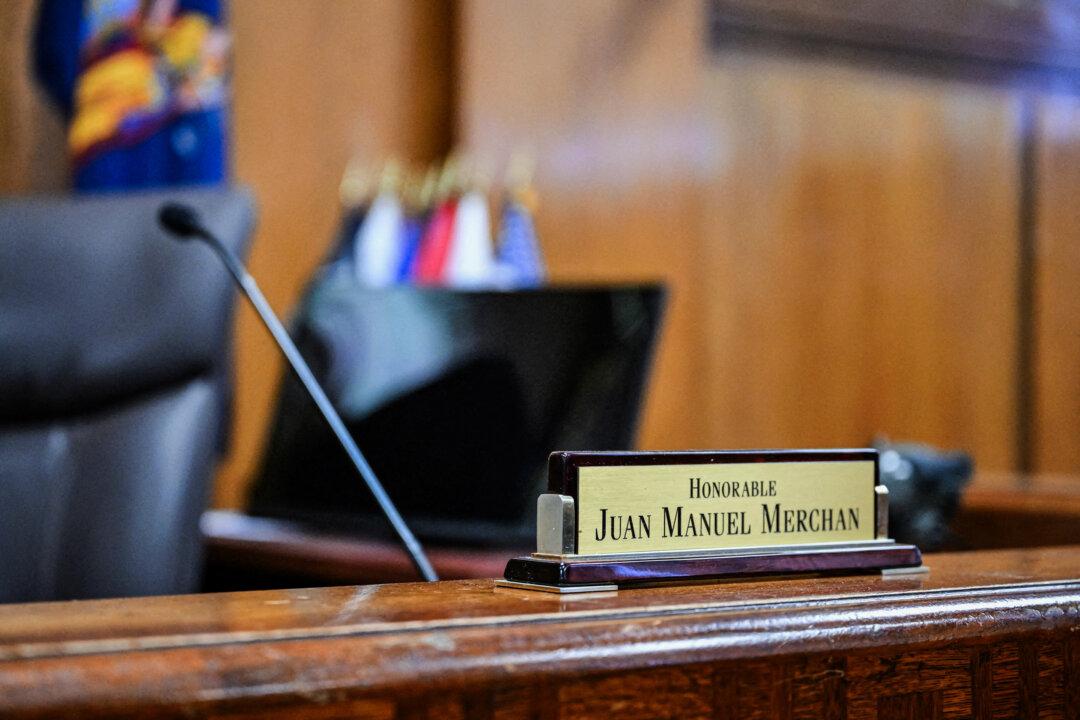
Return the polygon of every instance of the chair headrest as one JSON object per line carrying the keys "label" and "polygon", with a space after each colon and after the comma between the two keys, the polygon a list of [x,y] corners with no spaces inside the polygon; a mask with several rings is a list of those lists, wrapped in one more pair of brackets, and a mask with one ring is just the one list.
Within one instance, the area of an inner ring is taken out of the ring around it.
{"label": "chair headrest", "polygon": [[201,189],[117,195],[0,199],[0,421],[31,422],[93,409],[209,371],[221,360],[230,329],[234,290],[231,278],[208,245],[176,242],[158,226],[157,213],[161,204],[172,199],[192,205],[228,247],[244,256],[256,216],[250,193],[242,189]]}

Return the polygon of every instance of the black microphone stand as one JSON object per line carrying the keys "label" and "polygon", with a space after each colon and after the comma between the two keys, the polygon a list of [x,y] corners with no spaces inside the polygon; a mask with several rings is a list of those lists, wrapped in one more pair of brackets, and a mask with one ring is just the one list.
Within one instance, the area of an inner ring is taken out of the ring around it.
{"label": "black microphone stand", "polygon": [[253,278],[236,255],[230,250],[212,233],[202,225],[193,209],[182,205],[170,204],[162,207],[159,217],[164,228],[181,238],[195,236],[204,240],[216,251],[260,317],[341,444],[403,544],[417,570],[426,581],[436,581],[438,577],[420,544],[407,525],[347,429],[284,327],[270,306]]}

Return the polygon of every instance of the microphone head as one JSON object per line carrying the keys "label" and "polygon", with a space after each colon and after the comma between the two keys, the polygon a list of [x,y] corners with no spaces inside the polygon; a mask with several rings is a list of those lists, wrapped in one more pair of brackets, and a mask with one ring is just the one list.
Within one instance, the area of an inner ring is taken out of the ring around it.
{"label": "microphone head", "polygon": [[163,205],[159,208],[158,219],[160,224],[164,229],[178,238],[183,239],[205,236],[206,232],[196,210],[188,205],[170,202]]}

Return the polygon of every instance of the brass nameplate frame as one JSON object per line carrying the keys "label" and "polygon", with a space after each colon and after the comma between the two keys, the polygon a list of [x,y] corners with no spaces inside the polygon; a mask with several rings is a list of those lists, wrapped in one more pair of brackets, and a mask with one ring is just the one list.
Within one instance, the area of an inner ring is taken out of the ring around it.
{"label": "brass nameplate frame", "polygon": [[636,583],[799,572],[848,572],[921,567],[919,549],[888,540],[888,497],[885,488],[877,485],[877,452],[871,449],[837,450],[618,453],[612,452],[557,452],[549,457],[549,490],[538,499],[537,550],[531,557],[511,559],[501,585],[558,591],[605,590]]}

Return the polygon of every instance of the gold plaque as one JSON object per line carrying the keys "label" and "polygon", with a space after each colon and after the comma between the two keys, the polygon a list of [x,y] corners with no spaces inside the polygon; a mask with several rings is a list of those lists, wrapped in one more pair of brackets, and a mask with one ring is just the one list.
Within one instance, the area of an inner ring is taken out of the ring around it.
{"label": "gold plaque", "polygon": [[903,573],[925,572],[919,548],[888,539],[888,491],[877,483],[878,454],[874,449],[640,452],[563,451],[550,454],[548,491],[537,500],[537,548],[534,554],[510,559],[498,587],[562,593],[608,591],[634,585],[795,574],[862,572]]}
{"label": "gold plaque", "polygon": [[875,539],[875,463],[871,460],[822,460],[814,461],[580,467],[578,472],[577,515],[577,554],[582,556],[621,553],[646,553],[860,541]]}

